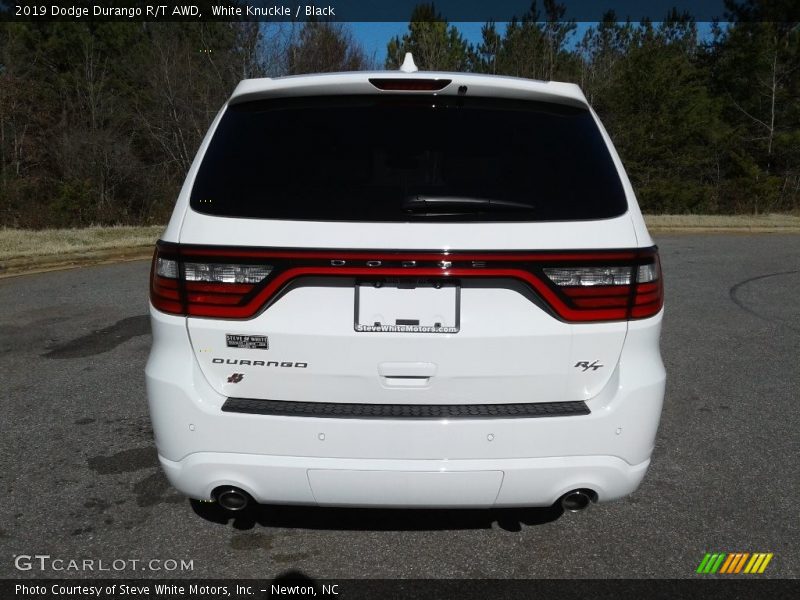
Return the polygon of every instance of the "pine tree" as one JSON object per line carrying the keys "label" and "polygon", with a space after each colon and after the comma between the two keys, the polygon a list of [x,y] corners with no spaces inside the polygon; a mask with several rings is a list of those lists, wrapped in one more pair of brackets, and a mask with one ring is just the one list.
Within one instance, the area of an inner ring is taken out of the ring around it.
{"label": "pine tree", "polygon": [[456,27],[448,25],[447,21],[436,9],[433,3],[417,5],[413,10],[407,33],[400,37],[396,36],[387,43],[386,69],[397,69],[402,63],[406,52],[412,52],[416,64],[421,70],[463,71],[469,68],[469,46]]}
{"label": "pine tree", "polygon": [[791,20],[792,4],[784,2],[758,2],[751,0],[740,4],[728,3],[730,27],[719,31],[710,55],[712,70],[711,85],[723,104],[725,120],[732,126],[732,136],[729,142],[730,164],[724,175],[728,183],[727,194],[735,204],[732,208],[756,213],[780,210],[796,210],[800,205],[800,23]]}

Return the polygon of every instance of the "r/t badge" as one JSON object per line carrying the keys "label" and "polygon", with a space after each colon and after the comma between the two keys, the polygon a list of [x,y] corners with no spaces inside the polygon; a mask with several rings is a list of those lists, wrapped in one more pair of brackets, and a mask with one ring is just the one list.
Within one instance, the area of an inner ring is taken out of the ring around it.
{"label": "r/t badge", "polygon": [[582,372],[585,372],[591,368],[594,372],[595,371],[604,366],[598,362],[600,361],[596,360],[591,363],[587,361],[582,361],[578,362],[573,366],[576,368],[582,368]]}

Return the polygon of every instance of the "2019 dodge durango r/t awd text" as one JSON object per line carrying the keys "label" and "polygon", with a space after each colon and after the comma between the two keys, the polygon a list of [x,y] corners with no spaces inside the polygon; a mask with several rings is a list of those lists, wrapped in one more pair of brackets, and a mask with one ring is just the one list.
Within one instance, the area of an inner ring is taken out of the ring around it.
{"label": "2019 dodge durango r/t awd text", "polygon": [[150,412],[161,465],[173,486],[191,498],[213,500],[232,511],[250,502],[339,506],[438,507],[584,506],[625,496],[637,488],[648,467],[662,407],[665,373],[658,349],[664,295],[658,256],[614,146],[577,85],[457,73],[404,71],[345,73],[242,81],[214,121],[199,150],[153,260],[151,283],[152,349],[146,370]]}

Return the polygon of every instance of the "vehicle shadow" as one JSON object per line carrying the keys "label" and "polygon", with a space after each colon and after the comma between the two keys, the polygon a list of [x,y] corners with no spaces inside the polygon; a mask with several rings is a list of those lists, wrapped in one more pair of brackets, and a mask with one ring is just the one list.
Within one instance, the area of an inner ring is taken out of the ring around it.
{"label": "vehicle shadow", "polygon": [[552,522],[560,518],[564,511],[559,505],[541,508],[471,509],[407,509],[341,508],[304,506],[266,505],[251,505],[239,512],[229,512],[215,503],[190,500],[191,506],[196,514],[207,521],[222,525],[232,524],[235,529],[250,530],[257,526],[272,528],[367,531],[425,531],[448,530],[489,529],[497,528],[512,532],[520,531],[523,526],[534,526]]}

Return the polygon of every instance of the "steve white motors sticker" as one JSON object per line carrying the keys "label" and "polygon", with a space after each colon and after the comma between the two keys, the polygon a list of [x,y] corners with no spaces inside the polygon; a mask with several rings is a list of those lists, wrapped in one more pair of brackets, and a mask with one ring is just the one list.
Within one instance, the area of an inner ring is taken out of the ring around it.
{"label": "steve white motors sticker", "polygon": [[226,334],[226,341],[227,347],[247,349],[263,349],[265,350],[269,348],[267,336],[259,335],[248,335]]}

